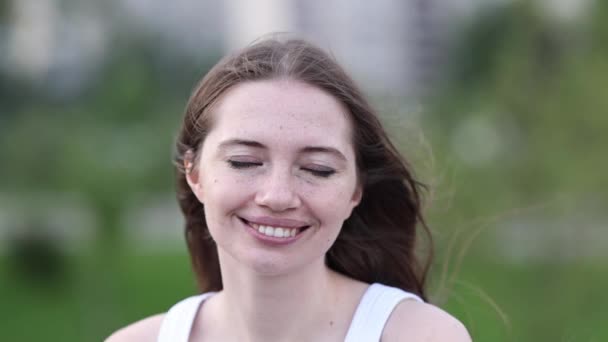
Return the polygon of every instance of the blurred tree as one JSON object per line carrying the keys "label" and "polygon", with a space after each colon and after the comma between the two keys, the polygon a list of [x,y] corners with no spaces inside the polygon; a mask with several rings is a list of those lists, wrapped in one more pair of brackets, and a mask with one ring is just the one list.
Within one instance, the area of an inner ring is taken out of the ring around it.
{"label": "blurred tree", "polygon": [[[608,54],[600,39],[606,29],[605,11],[596,10],[592,21],[587,24],[591,29],[567,29],[554,25],[544,18],[530,2],[514,2],[479,19],[472,26],[456,55],[452,75],[435,109],[426,117],[438,143],[438,152],[445,156],[454,155],[454,149],[462,144],[464,150],[460,154],[473,156],[494,142],[499,145],[486,164],[464,164],[468,173],[477,181],[488,186],[477,186],[466,189],[468,207],[503,209],[505,203],[485,200],[484,194],[475,191],[490,189],[511,198],[512,203],[529,203],[565,192],[577,197],[593,193],[605,198],[607,194],[597,194],[597,186],[608,186],[608,164],[603,157],[608,138],[603,132],[608,128],[607,103],[605,93],[606,81],[602,75],[608,74]],[[459,140],[459,131],[478,132],[489,129],[489,139],[480,140],[485,134],[470,134]],[[479,129],[466,130],[463,125],[482,122]]]}
{"label": "blurred tree", "polygon": [[112,51],[96,80],[90,87],[73,98],[56,98],[43,92],[45,87],[15,82],[7,75],[0,76],[0,99],[7,110],[0,118],[1,127],[0,144],[0,186],[15,193],[41,191],[82,193],[98,214],[100,231],[99,235],[104,251],[120,245],[120,224],[123,212],[134,199],[142,193],[171,193],[173,177],[171,159],[172,141],[191,87],[216,58],[217,54],[210,54],[198,62],[170,52],[161,52],[154,37],[134,33],[115,38]]}
{"label": "blurred tree", "polygon": [[17,234],[9,238],[10,242],[7,257],[13,275],[17,275],[24,283],[33,285],[45,290],[58,289],[59,286],[63,285],[67,272],[67,265],[65,251],[61,250],[56,241],[54,241],[53,236],[46,236],[48,230],[44,228],[45,222],[38,220],[32,220],[17,230]]}
{"label": "blurred tree", "polygon": [[[182,111],[192,86],[217,58],[218,52],[205,51],[205,55],[197,61],[160,46],[154,36],[134,31],[114,38],[110,52],[98,73],[94,75],[92,83],[69,96],[58,96],[53,90],[53,75],[39,84],[30,84],[0,71],[0,100],[2,107],[0,118],[0,187],[5,195],[20,203],[32,217],[38,217],[39,208],[25,202],[28,194],[45,193],[77,193],[96,215],[98,229],[93,250],[82,250],[87,269],[93,270],[75,278],[79,289],[96,295],[86,300],[90,319],[84,319],[82,333],[93,341],[108,333],[106,324],[117,319],[123,295],[117,281],[126,248],[123,236],[126,211],[145,196],[171,195],[173,183],[172,150],[173,138],[182,116]],[[42,268],[48,271],[61,266],[62,246],[54,244],[50,235],[33,235],[14,244],[12,252],[25,275],[40,274]],[[167,227],[168,231],[182,227]]]}
{"label": "blurred tree", "polygon": [[[604,308],[606,302],[589,276],[583,277],[577,269],[605,268],[605,260],[585,258],[583,254],[605,256],[604,251],[587,252],[595,246],[580,246],[587,241],[586,234],[601,229],[596,238],[606,240],[608,236],[603,228],[608,199],[608,161],[605,157],[608,144],[608,99],[606,95],[608,68],[608,4],[597,0],[590,12],[574,25],[564,25],[549,19],[534,2],[512,1],[474,20],[465,32],[453,59],[450,76],[423,120],[429,131],[443,181],[439,198],[449,202],[449,213],[434,214],[432,226],[450,232],[459,231],[467,246],[480,230],[491,226],[494,234],[486,234],[483,243],[477,243],[471,252],[484,257],[470,262],[475,285],[491,284],[497,292],[489,294],[490,299],[497,293],[513,319],[513,340],[563,340],[565,336],[593,336],[599,341],[607,336],[599,316],[586,315]],[[487,330],[485,325],[497,325],[479,313],[470,323],[481,322],[472,337],[482,340],[496,340],[499,329]],[[531,208],[534,221],[525,215],[521,218],[524,226],[520,231],[498,232],[510,228],[514,210]],[[508,251],[514,256],[521,251],[531,245],[533,254],[520,256],[521,264],[515,264],[503,254]],[[521,284],[492,270],[506,265],[519,271],[512,276]],[[520,297],[538,306],[517,309],[509,303]],[[519,245],[499,238],[521,233]],[[605,272],[598,272],[593,277],[605,280]],[[589,297],[598,299],[591,304],[582,299]],[[450,262],[462,255],[460,251],[456,258],[441,259]],[[555,326],[573,326],[569,330]],[[552,248],[544,249],[548,241]],[[511,289],[520,285],[521,291]]]}

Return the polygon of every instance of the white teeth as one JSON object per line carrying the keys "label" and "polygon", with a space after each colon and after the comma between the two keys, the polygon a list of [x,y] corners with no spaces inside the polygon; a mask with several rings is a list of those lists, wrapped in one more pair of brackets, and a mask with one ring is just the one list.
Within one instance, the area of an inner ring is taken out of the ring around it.
{"label": "white teeth", "polygon": [[282,238],[293,237],[298,233],[298,228],[291,229],[282,227],[276,227],[254,224],[256,223],[251,223],[251,226],[258,231],[258,232],[268,236]]}

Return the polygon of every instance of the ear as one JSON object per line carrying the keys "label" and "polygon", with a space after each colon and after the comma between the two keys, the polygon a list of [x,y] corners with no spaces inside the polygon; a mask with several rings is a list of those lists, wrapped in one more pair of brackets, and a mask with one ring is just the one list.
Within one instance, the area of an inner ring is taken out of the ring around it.
{"label": "ear", "polygon": [[184,165],[185,175],[186,180],[192,191],[202,204],[202,188],[199,175],[199,169],[196,165],[196,159],[192,150],[188,150],[184,155],[183,161]]}
{"label": "ear", "polygon": [[346,220],[347,219],[351,216],[353,211],[359,204],[362,198],[363,192],[362,186],[358,184],[353,193],[350,202],[350,209],[344,219]]}
{"label": "ear", "polygon": [[352,197],[351,200],[353,204],[353,208],[357,206],[361,201],[363,194],[363,188],[361,184],[357,184],[357,185],[354,192]]}

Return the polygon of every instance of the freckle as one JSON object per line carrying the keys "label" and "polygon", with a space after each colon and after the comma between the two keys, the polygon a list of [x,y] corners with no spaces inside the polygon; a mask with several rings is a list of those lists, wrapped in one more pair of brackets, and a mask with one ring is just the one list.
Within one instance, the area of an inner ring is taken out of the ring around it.
{"label": "freckle", "polygon": [[333,326],[334,322],[332,321],[330,321],[330,326]]}

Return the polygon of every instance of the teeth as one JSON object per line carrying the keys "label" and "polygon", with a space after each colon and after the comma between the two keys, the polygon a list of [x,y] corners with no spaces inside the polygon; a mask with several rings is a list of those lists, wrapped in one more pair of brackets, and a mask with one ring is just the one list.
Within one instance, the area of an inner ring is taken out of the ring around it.
{"label": "teeth", "polygon": [[256,223],[251,223],[251,225],[254,229],[258,230],[258,232],[268,236],[282,238],[293,237],[298,233],[298,228],[291,229],[282,227],[276,227],[254,224]]}

